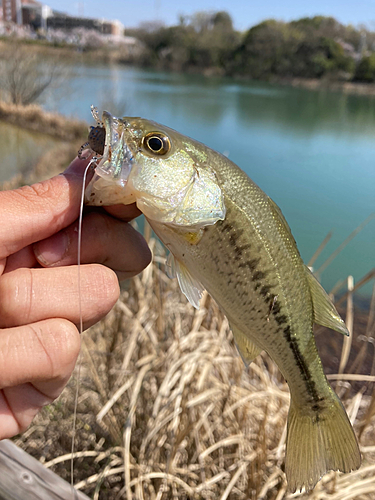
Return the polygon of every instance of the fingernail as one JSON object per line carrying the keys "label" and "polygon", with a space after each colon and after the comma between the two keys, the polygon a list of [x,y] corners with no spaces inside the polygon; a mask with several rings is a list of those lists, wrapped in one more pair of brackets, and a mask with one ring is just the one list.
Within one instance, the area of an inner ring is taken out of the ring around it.
{"label": "fingernail", "polygon": [[34,252],[37,259],[40,264],[44,266],[50,266],[56,264],[62,260],[66,254],[70,243],[69,238],[65,230],[60,232],[45,240],[38,242],[34,245]]}
{"label": "fingernail", "polygon": [[82,176],[86,163],[85,161],[80,159],[77,156],[70,164],[65,170],[62,174],[63,175],[67,174],[72,175],[77,175]]}
{"label": "fingernail", "polygon": [[[77,177],[81,179],[82,179],[83,176],[86,168],[88,164],[91,160],[90,159],[86,159],[82,160],[80,158],[76,157],[63,173],[62,171],[60,175]],[[94,173],[90,170],[89,170],[86,175],[86,182],[90,182],[89,181]]]}

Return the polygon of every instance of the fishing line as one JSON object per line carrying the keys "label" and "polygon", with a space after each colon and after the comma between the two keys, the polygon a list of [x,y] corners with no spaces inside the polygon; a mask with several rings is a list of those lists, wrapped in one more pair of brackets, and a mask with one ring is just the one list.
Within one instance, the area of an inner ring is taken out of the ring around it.
{"label": "fishing line", "polygon": [[[78,282],[79,321],[79,333],[82,338],[83,328],[82,303],[81,284],[81,257],[82,235],[82,229],[83,213],[85,189],[87,174],[90,167],[96,162],[97,158],[94,156],[85,169],[82,182],[82,186],[80,202],[78,225],[78,239],[77,260]],[[81,357],[82,351],[80,350],[77,362],[77,373],[74,403],[73,424],[72,434],[70,474],[71,478],[71,486],[74,492],[74,498],[77,498],[77,493],[74,487],[74,456],[76,432],[78,399],[79,393],[79,386],[81,370]]]}

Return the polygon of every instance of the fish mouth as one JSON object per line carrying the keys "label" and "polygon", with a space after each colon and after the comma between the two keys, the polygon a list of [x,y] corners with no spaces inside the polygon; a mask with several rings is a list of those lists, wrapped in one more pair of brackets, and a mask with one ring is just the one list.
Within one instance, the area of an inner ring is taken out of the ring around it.
{"label": "fish mouth", "polygon": [[129,135],[129,124],[125,121],[113,116],[108,111],[103,111],[102,118],[102,123],[105,130],[105,142],[103,155],[98,165],[95,170],[101,177],[110,179],[117,184],[126,185],[133,163],[134,156],[126,140],[126,135]]}
{"label": "fish mouth", "polygon": [[[94,166],[95,172],[93,177],[87,186],[85,192],[85,203],[91,205],[112,205],[118,203],[127,204],[135,202],[132,195],[128,202],[126,188],[131,171],[134,164],[134,155],[130,145],[131,137],[130,124],[125,120],[117,118],[107,111],[103,111],[101,126],[105,131],[105,143],[103,152],[100,158],[100,153],[96,153],[96,161],[101,160]],[[93,115],[96,120],[98,115],[93,112]]]}

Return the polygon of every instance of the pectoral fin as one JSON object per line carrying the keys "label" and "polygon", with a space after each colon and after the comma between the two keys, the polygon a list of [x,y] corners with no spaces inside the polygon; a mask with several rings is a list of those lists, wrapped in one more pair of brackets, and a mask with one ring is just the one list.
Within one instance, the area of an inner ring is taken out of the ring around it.
{"label": "pectoral fin", "polygon": [[328,295],[320,284],[310,270],[306,266],[306,273],[309,283],[313,303],[314,317],[314,322],[320,325],[330,328],[343,334],[349,336],[349,332],[345,324]]}
{"label": "pectoral fin", "polygon": [[172,278],[177,277],[180,288],[183,293],[187,298],[190,303],[197,309],[199,309],[199,303],[203,293],[205,289],[199,281],[194,278],[184,264],[180,263],[177,259],[174,258],[172,254],[169,254],[166,267],[168,277]]}
{"label": "pectoral fin", "polygon": [[242,331],[232,325],[230,325],[234,338],[236,346],[243,361],[246,366],[249,366],[252,361],[262,352],[262,349],[258,348]]}

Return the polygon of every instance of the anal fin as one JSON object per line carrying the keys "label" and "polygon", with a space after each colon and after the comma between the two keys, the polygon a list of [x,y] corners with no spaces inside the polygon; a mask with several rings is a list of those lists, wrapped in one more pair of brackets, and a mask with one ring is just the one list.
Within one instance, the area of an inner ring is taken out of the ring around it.
{"label": "anal fin", "polygon": [[252,361],[263,351],[253,343],[241,330],[234,326],[230,325],[234,338],[236,346],[243,361],[246,366],[249,366]]}

